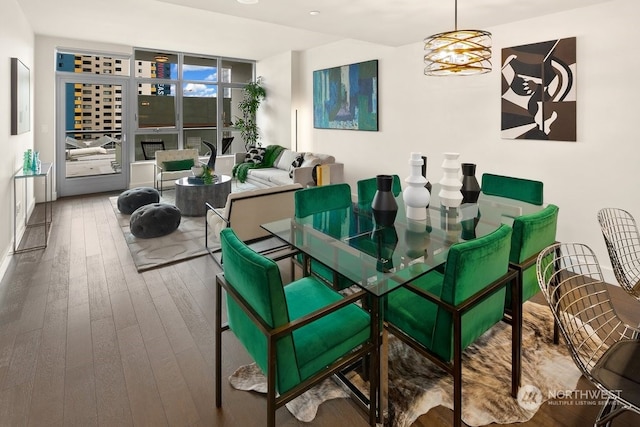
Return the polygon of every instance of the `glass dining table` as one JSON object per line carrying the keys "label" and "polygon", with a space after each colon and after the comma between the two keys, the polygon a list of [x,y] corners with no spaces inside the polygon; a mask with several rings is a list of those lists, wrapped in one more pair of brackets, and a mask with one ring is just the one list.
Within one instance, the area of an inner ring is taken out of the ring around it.
{"label": "glass dining table", "polygon": [[[396,196],[398,210],[394,225],[386,227],[378,226],[373,218],[370,205],[354,204],[348,208],[324,211],[304,218],[289,218],[263,224],[262,228],[281,239],[304,254],[308,271],[310,258],[323,264],[351,281],[370,295],[372,330],[380,351],[371,363],[380,363],[379,377],[371,380],[379,382],[377,404],[381,418],[386,406],[386,387],[384,363],[385,351],[383,347],[381,302],[383,297],[394,290],[445,264],[449,249],[453,244],[489,234],[505,223],[510,225],[517,216],[538,211],[544,207],[515,200],[481,194],[477,202],[464,204],[457,208],[444,208],[438,198],[438,185],[434,185],[426,220],[407,219],[401,193]],[[520,376],[521,304],[516,304],[513,314],[513,366],[517,373],[517,380],[512,386],[512,394],[516,395]],[[520,286],[514,286],[514,300],[519,301],[521,293]]]}

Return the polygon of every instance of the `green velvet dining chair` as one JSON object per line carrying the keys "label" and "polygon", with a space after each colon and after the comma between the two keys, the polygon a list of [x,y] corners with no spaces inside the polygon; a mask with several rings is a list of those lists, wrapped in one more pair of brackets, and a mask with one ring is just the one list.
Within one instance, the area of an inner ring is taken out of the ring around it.
{"label": "green velvet dining chair", "polygon": [[[374,363],[370,363],[368,374],[373,379],[368,390],[370,397],[377,394],[377,372],[374,368],[377,362],[377,353],[372,336],[372,326],[369,314],[354,303],[364,298],[364,291],[344,297],[312,276],[302,278],[283,286],[277,262],[256,252],[241,241],[232,229],[228,228],[221,231],[221,242],[224,259],[223,270],[216,278],[216,340],[215,347],[216,407],[222,407],[222,332],[231,330],[267,378],[267,426],[274,427],[276,410],[326,378],[367,357],[373,358]],[[222,325],[222,289],[226,290],[226,300],[228,324]],[[376,414],[376,402],[369,403],[369,423],[375,426]]]}
{"label": "green velvet dining chair", "polygon": [[499,175],[488,173],[483,173],[481,181],[481,191],[485,194],[508,198],[522,201],[536,205],[543,205],[543,183],[539,181],[507,176]]}
{"label": "green velvet dining chair", "polygon": [[[471,240],[454,244],[450,247],[443,273],[433,270],[415,281],[391,292],[387,298],[384,317],[390,332],[452,375],[454,380],[453,398],[454,426],[460,426],[462,413],[462,351],[485,332],[502,319],[507,285],[517,286],[517,274],[508,268],[509,252],[512,230],[508,225],[503,224],[491,234]],[[517,394],[518,374],[515,367],[512,371],[512,394]],[[515,347],[511,357],[517,357]]]}
{"label": "green velvet dining chair", "polygon": [[[536,277],[535,266],[538,253],[556,241],[556,234],[559,209],[557,205],[551,204],[540,211],[515,218],[512,226],[513,231],[509,261],[512,268],[518,270],[522,287],[522,303],[528,300],[540,291]],[[506,307],[510,307],[510,291],[507,291]]]}
{"label": "green velvet dining chair", "polygon": [[[295,217],[301,219],[313,215],[317,215],[316,224],[325,233],[334,237],[339,237],[342,224],[348,208],[352,207],[351,189],[348,183],[334,184],[307,188],[299,190],[294,194],[294,207]],[[313,274],[340,290],[350,286],[354,283],[316,260],[307,259],[303,254],[297,254],[296,259],[303,269],[303,274]]]}
{"label": "green velvet dining chair", "polygon": [[[522,303],[530,299],[540,291],[536,275],[535,265],[538,254],[548,246],[556,242],[556,234],[559,209],[556,205],[550,204],[540,211],[515,218],[512,226],[513,230],[509,260],[511,268],[518,272],[521,293],[520,298]],[[507,289],[505,300],[505,321],[512,322],[512,307],[511,290]],[[559,336],[558,325],[554,322],[554,343],[558,344]]]}

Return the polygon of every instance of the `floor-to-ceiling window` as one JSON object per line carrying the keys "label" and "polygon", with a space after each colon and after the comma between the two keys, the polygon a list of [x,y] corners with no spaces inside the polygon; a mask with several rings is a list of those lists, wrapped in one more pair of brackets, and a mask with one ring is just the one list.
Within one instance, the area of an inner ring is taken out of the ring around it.
{"label": "floor-to-ceiling window", "polygon": [[242,98],[242,88],[255,77],[255,61],[230,59],[196,54],[136,49],[132,63],[136,92],[134,160],[145,160],[152,157],[143,147],[160,146],[166,149],[196,148],[202,156],[210,152],[204,141],[216,146],[218,154],[230,154],[243,149],[244,145],[239,133],[233,127],[233,122],[239,114],[237,105]]}
{"label": "floor-to-ceiling window", "polygon": [[242,99],[244,86],[255,79],[255,61],[189,53],[135,49],[132,56],[61,50],[57,52],[57,179],[60,196],[127,188],[129,175],[129,163],[152,158],[152,153],[146,156],[142,148],[143,144],[170,149],[197,148],[202,156],[209,154],[208,142],[216,146],[218,155],[244,151],[244,142],[233,124],[240,113],[237,106]]}

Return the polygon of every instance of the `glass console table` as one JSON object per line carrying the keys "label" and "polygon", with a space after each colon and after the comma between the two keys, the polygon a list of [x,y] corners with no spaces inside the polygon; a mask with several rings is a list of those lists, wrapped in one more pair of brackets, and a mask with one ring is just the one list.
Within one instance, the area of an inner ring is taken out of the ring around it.
{"label": "glass console table", "polygon": [[[14,254],[46,248],[48,243],[51,221],[52,223],[52,208],[51,204],[53,196],[53,188],[50,175],[52,168],[52,163],[42,163],[40,169],[36,171],[25,171],[21,168],[13,175],[14,208],[13,251]],[[44,226],[44,237],[43,244],[24,247],[20,248],[17,238],[18,207],[17,192],[17,184],[18,180],[23,180],[24,184],[22,209],[24,213],[25,235],[28,228]],[[44,221],[30,224],[28,223],[27,194],[27,179],[44,178]]]}

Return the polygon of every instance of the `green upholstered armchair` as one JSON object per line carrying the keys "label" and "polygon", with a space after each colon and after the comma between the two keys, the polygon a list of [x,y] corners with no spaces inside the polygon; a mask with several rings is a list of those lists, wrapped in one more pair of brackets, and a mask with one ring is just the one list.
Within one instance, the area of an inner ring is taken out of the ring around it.
{"label": "green upholstered armchair", "polygon": [[[283,286],[278,265],[272,260],[254,251],[239,239],[233,230],[228,228],[221,231],[221,241],[224,260],[223,271],[216,278],[216,406],[221,408],[221,374],[222,332],[228,329],[232,331],[267,377],[267,423],[269,427],[275,426],[275,413],[277,409],[319,382],[369,354],[375,363],[370,363],[370,378],[377,379],[377,373],[373,368],[377,361],[377,354],[374,348],[369,314],[353,303],[364,296],[364,290],[345,298],[313,277],[306,277]],[[228,325],[222,325],[222,288],[226,291]],[[375,424],[376,412],[375,401],[369,405],[371,425]],[[377,390],[377,381],[371,381],[370,395],[375,397]]]}
{"label": "green upholstered armchair", "polygon": [[518,200],[537,205],[543,205],[543,182],[506,176],[484,173],[482,177],[481,189],[484,194],[508,198]]}
{"label": "green upholstered armchair", "polygon": [[[391,292],[388,296],[385,317],[390,332],[452,375],[454,379],[454,425],[461,426],[462,402],[462,351],[495,324],[502,320],[504,308],[505,287],[510,283],[517,287],[517,274],[508,268],[509,249],[512,230],[508,225],[502,225],[497,230],[488,235],[468,241],[452,245],[449,251],[444,273],[434,270],[410,284]],[[514,367],[512,374],[512,394],[516,395],[519,377]]]}
{"label": "green upholstered armchair", "polygon": [[[322,222],[328,226],[324,231],[328,234],[332,234],[331,227],[340,227],[343,219],[337,216],[345,214],[342,210],[349,208],[352,204],[350,186],[346,183],[334,184],[307,188],[297,191],[294,196],[295,212],[295,218],[303,218],[315,214],[322,213],[327,219]],[[313,274],[339,290],[349,287],[354,284],[350,280],[343,276],[338,274],[323,264],[315,260],[311,260],[307,257],[303,255],[298,255],[296,259],[302,266],[304,275]]]}

